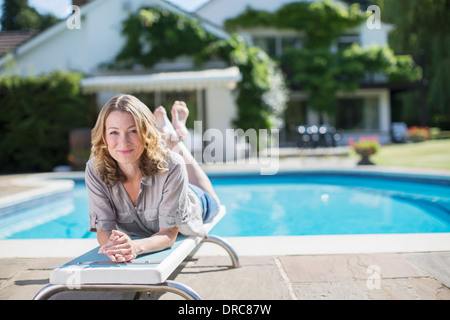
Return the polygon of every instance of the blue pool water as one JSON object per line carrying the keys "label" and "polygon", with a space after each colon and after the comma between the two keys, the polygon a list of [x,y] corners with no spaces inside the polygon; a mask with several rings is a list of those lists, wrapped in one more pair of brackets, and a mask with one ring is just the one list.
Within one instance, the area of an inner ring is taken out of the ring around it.
{"label": "blue pool water", "polygon": [[[307,174],[303,173],[272,176],[257,176],[213,177],[212,181],[222,202],[227,208],[227,214],[211,233],[221,236],[272,236],[360,234],[421,233],[433,233],[450,232],[450,183],[448,179],[435,183],[386,177],[327,174]],[[31,208],[0,216],[0,239],[85,238],[92,238],[96,235],[88,231],[88,203],[86,187],[83,182],[77,182],[70,196],[63,196]]]}

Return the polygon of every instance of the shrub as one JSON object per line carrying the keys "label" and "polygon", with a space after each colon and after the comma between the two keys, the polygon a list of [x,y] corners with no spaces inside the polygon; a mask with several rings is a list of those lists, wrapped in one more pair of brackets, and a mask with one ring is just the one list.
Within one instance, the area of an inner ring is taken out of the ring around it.
{"label": "shrub", "polygon": [[4,173],[21,172],[34,172],[49,171],[58,165],[67,164],[67,156],[69,152],[69,130],[80,127],[92,127],[96,114],[95,106],[90,105],[88,97],[83,95],[81,91],[80,82],[82,75],[77,73],[57,72],[38,77],[26,78],[15,76],[0,76],[0,151],[0,172]]}
{"label": "shrub", "polygon": [[410,128],[409,129],[407,134],[409,139],[414,142],[418,142],[428,140],[431,138],[430,131],[431,130],[427,127],[422,127],[414,126]]}

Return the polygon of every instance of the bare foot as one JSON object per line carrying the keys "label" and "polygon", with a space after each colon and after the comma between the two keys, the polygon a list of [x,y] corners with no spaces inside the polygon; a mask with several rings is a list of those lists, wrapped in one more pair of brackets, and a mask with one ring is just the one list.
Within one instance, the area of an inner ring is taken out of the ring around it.
{"label": "bare foot", "polygon": [[164,107],[160,106],[154,112],[154,114],[158,130],[160,131],[163,137],[163,138],[168,144],[179,141],[179,138],[177,133],[167,116],[167,113]]}
{"label": "bare foot", "polygon": [[186,122],[189,115],[189,111],[184,101],[175,101],[171,111],[172,115],[172,123],[179,137],[180,142],[188,133],[188,131],[186,127]]}

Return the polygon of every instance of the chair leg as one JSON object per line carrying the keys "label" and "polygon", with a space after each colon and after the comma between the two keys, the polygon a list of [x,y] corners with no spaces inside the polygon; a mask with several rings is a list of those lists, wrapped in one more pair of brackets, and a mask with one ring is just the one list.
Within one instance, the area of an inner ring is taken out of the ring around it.
{"label": "chair leg", "polygon": [[81,285],[77,288],[70,288],[65,285],[48,285],[41,290],[34,298],[34,300],[47,300],[56,294],[65,291],[109,291],[132,292],[168,292],[176,294],[187,300],[201,300],[201,297],[191,288],[181,283],[168,280],[162,284],[150,285],[131,285],[126,284],[120,285],[121,284],[110,285],[106,284],[94,285]]}
{"label": "chair leg", "polygon": [[38,292],[39,293],[35,296],[33,300],[47,300],[51,298],[54,295],[61,292],[68,291],[72,290],[73,289],[69,289],[66,285],[57,285],[49,284]]}
{"label": "chair leg", "polygon": [[240,267],[239,259],[238,256],[234,250],[228,242],[224,239],[218,236],[212,235],[206,235],[202,242],[207,242],[214,243],[220,246],[226,250],[230,257],[231,258],[233,267],[236,268]]}

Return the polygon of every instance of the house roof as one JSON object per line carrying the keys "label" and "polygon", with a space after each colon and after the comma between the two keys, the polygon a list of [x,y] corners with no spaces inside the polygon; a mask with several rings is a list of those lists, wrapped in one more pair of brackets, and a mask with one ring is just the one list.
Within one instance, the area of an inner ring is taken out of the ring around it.
{"label": "house roof", "polygon": [[216,0],[209,0],[203,3],[198,7],[196,8],[194,12],[196,12],[202,9],[207,6],[211,3],[215,1]]}
{"label": "house roof", "polygon": [[15,31],[4,31],[0,32],[0,57],[10,51],[14,51],[16,47],[17,47],[31,38],[37,34],[38,32],[34,30],[19,30]]}
{"label": "house roof", "polygon": [[81,81],[81,85],[85,93],[93,93],[106,91],[115,92],[142,93],[140,92],[175,91],[193,90],[215,88],[222,88],[233,89],[242,77],[237,66],[225,69],[214,69],[199,71],[177,72],[173,72],[144,75],[112,76],[96,77],[86,78]]}

